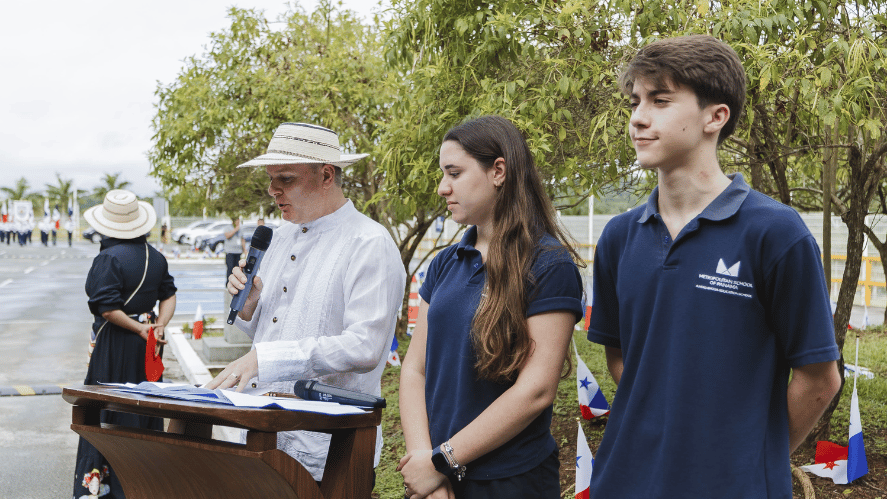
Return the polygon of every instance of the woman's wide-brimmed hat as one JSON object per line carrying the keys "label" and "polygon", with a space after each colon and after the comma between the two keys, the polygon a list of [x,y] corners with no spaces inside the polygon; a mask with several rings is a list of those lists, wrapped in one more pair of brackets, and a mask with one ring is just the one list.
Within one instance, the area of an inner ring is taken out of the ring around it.
{"label": "woman's wide-brimmed hat", "polygon": [[103,235],[120,239],[133,239],[147,234],[155,224],[157,219],[155,211],[151,205],[136,198],[135,194],[128,190],[110,190],[104,198],[104,202],[85,211],[83,215],[87,222],[98,232]]}
{"label": "woman's wide-brimmed hat", "polygon": [[368,156],[368,154],[342,154],[337,133],[324,127],[302,123],[283,123],[278,127],[269,143],[266,153],[238,166],[239,167],[303,164],[331,164],[340,168],[344,168]]}

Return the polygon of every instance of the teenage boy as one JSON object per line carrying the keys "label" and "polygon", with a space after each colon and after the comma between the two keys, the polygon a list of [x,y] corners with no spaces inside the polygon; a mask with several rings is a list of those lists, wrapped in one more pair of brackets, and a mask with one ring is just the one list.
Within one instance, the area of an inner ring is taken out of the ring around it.
{"label": "teenage boy", "polygon": [[748,187],[740,174],[724,175],[717,160],[717,146],[734,131],[745,100],[745,73],[736,53],[727,45],[709,36],[695,35],[658,41],[641,49],[620,78],[620,87],[631,99],[630,135],[641,166],[658,172],[658,185],[644,205],[614,218],[604,229],[595,253],[593,307],[587,339],[605,346],[608,368],[618,386],[592,475],[591,494],[593,498],[792,498],[789,455],[809,433],[840,386],[830,306],[817,243],[795,211]]}

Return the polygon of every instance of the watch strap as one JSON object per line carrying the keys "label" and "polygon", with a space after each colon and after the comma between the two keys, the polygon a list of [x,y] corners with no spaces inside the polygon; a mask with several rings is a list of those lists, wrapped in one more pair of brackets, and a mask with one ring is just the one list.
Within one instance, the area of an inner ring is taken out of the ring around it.
{"label": "watch strap", "polygon": [[449,476],[453,474],[455,470],[450,464],[450,463],[439,446],[433,449],[431,460],[434,466],[436,471],[446,476]]}

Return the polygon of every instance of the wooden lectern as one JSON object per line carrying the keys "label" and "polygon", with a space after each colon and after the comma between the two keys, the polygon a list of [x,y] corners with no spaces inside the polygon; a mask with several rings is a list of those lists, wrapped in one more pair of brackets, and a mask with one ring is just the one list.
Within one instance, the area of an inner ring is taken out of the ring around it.
{"label": "wooden lectern", "polygon": [[[381,421],[381,409],[357,415],[328,415],[272,409],[254,409],[168,399],[114,391],[106,386],[82,385],[63,389],[63,398],[74,406],[71,428],[97,448],[107,459],[118,476],[129,499],[182,498],[240,498],[347,499],[371,497],[373,464],[377,427]],[[278,431],[305,430],[329,433],[332,438],[322,483],[319,487],[310,474],[300,463],[276,448]],[[100,410],[107,410],[180,420],[184,422],[184,433],[180,434],[100,424]],[[246,445],[214,440],[210,437],[213,424],[248,429]]]}

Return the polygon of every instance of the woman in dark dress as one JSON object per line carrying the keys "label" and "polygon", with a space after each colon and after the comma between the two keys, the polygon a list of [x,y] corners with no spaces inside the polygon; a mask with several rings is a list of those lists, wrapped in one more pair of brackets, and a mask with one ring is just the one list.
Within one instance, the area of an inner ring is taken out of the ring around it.
{"label": "woman in dark dress", "polygon": [[[176,306],[175,285],[164,256],[147,243],[147,234],[156,222],[156,214],[149,204],[138,201],[133,193],[123,190],[111,190],[106,196],[103,204],[87,210],[83,216],[93,228],[105,237],[88,275],[85,286],[90,310],[96,319],[92,327],[94,344],[84,384],[113,383],[139,383],[147,380],[145,367],[146,345],[151,327],[159,345],[165,344],[163,329],[173,315]],[[83,497],[124,498],[124,493],[112,467],[92,445],[81,437],[79,442],[74,481],[74,499]],[[163,419],[102,410],[100,422],[163,431]],[[152,309],[159,300],[156,318]],[[154,324],[148,324],[148,317],[155,318]]]}

